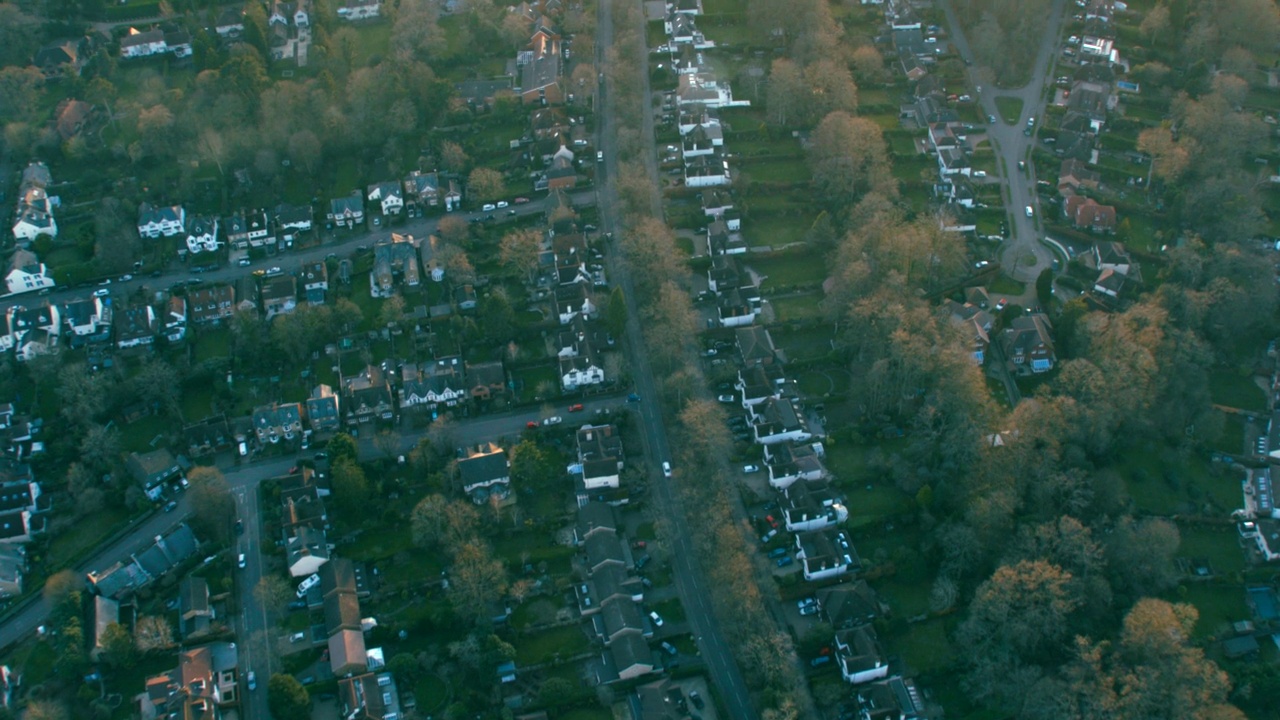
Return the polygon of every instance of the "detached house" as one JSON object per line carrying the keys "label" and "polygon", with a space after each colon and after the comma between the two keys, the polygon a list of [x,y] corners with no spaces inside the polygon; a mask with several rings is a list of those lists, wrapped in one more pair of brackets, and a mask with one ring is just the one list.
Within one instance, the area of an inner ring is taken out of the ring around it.
{"label": "detached house", "polygon": [[30,243],[43,234],[55,239],[58,233],[57,225],[52,212],[55,201],[47,195],[47,189],[51,182],[51,175],[46,164],[39,162],[32,162],[24,169],[18,193],[18,200],[12,228],[15,239],[23,243]]}
{"label": "detached house", "polygon": [[518,92],[523,103],[559,104],[564,102],[564,92],[561,81],[561,49],[559,36],[540,28],[535,33],[527,49],[517,53],[516,62],[520,85]]}
{"label": "detached house", "polygon": [[341,18],[350,21],[355,21],[373,18],[379,16],[380,12],[379,0],[344,0],[335,13]]}
{"label": "detached house", "polygon": [[357,225],[364,222],[364,205],[363,196],[356,190],[353,194],[331,200],[327,220],[337,227],[353,228]]}
{"label": "detached house", "polygon": [[380,207],[382,215],[386,217],[397,216],[401,213],[404,207],[404,199],[400,184],[393,181],[386,181],[369,185],[366,199],[371,203],[375,203]]}
{"label": "detached house", "polygon": [[795,538],[796,558],[802,563],[804,576],[807,581],[820,581],[861,570],[861,563],[845,532],[832,529],[827,529],[814,532],[797,534]]}
{"label": "detached house", "polygon": [[66,302],[62,308],[62,318],[68,331],[70,345],[74,348],[90,343],[110,341],[112,322],[112,311],[109,299],[93,297]]}
{"label": "detached house", "polygon": [[1049,320],[1042,312],[1015,318],[1009,328],[1005,329],[1001,337],[1002,346],[1006,357],[1014,370],[1020,373],[1042,373],[1051,370],[1056,362]]}
{"label": "detached house", "polygon": [[1085,163],[1072,158],[1064,160],[1060,167],[1058,179],[1058,192],[1064,196],[1078,193],[1081,188],[1096,190],[1100,187],[1101,177],[1099,173],[1089,169]]}
{"label": "detached house", "polygon": [[306,403],[306,413],[311,430],[315,432],[333,432],[339,430],[341,426],[340,399],[331,386],[324,384],[319,384],[312,392]]}
{"label": "detached house", "polygon": [[747,407],[756,443],[767,445],[784,442],[810,440],[813,436],[797,400],[783,396],[782,398],[770,398],[761,403]]}
{"label": "detached house", "polygon": [[150,304],[128,306],[117,310],[114,314],[115,335],[117,347],[124,349],[136,347],[147,347],[151,346],[158,331],[158,325],[155,311]]}
{"label": "detached house", "polygon": [[214,643],[181,651],[177,669],[147,678],[143,692],[137,696],[140,704],[139,715],[150,718],[200,718],[206,720],[221,720],[225,708],[230,714],[239,702],[239,683],[238,654],[234,643]]}
{"label": "detached house", "polygon": [[209,324],[216,325],[231,317],[235,311],[235,292],[232,286],[213,286],[188,290],[187,297],[190,320],[196,324]]}
{"label": "detached house", "polygon": [[462,197],[455,181],[449,180],[442,185],[440,176],[437,172],[424,173],[414,170],[404,179],[404,190],[409,199],[425,207],[434,207],[443,204],[447,211],[452,211],[460,205]]}
{"label": "detached house", "polygon": [[329,286],[327,265],[324,260],[304,263],[299,276],[303,284],[303,293],[307,303],[314,306],[324,304],[325,296]]}
{"label": "detached house", "polygon": [[465,364],[467,383],[470,388],[471,398],[476,401],[487,401],[492,399],[496,396],[504,396],[508,389],[507,375],[501,360]]}
{"label": "detached house", "polygon": [[578,318],[590,319],[596,315],[597,309],[591,300],[590,293],[584,285],[579,283],[575,283],[558,287],[555,290],[557,314],[561,325],[568,325]]}
{"label": "detached house", "polygon": [[791,532],[806,532],[818,530],[842,524],[848,519],[848,511],[841,499],[827,483],[804,482],[791,484],[783,492],[785,501],[780,503],[787,530]]}
{"label": "detached house", "polygon": [[270,321],[276,315],[292,313],[297,307],[297,278],[291,275],[285,275],[277,277],[264,279],[261,286],[260,295],[263,311],[266,320]]}
{"label": "detached house", "polygon": [[848,683],[857,685],[885,678],[888,674],[888,662],[872,625],[861,625],[850,629],[838,630],[835,634],[833,650],[837,661],[840,666],[843,679]]}
{"label": "detached house", "polygon": [[186,245],[188,250],[192,255],[204,252],[214,252],[219,248],[218,235],[218,218],[211,216],[191,216],[187,222],[186,231]]}
{"label": "detached house", "polygon": [[152,501],[158,500],[164,492],[164,484],[182,475],[182,463],[167,449],[161,448],[147,453],[131,453],[126,460],[126,468],[142,488],[147,498]]}
{"label": "detached house", "polygon": [[54,287],[55,282],[44,264],[40,262],[36,254],[28,250],[18,248],[10,259],[9,270],[5,277],[6,286],[9,294],[15,294],[29,292]]}
{"label": "detached house", "polygon": [[290,441],[302,437],[302,407],[299,403],[273,404],[255,408],[252,417],[252,422],[259,445],[278,444],[281,440]]}
{"label": "detached house", "polygon": [[394,677],[390,672],[368,673],[338,680],[338,694],[343,718],[375,720],[395,720],[402,717],[398,692]]}
{"label": "detached house", "polygon": [[388,297],[394,294],[397,281],[408,287],[416,287],[422,282],[418,257],[418,243],[413,237],[392,233],[390,239],[377,242],[374,246],[374,264],[370,274],[370,292],[373,297]]}
{"label": "detached house", "polygon": [[127,59],[147,57],[166,53],[168,49],[165,40],[165,34],[163,30],[157,29],[146,31],[140,31],[135,28],[130,27],[126,36],[120,40],[120,49],[121,57]]}
{"label": "detached house", "polygon": [[343,391],[342,403],[345,415],[345,422],[349,425],[354,425],[371,422],[376,419],[390,421],[394,419],[396,405],[394,401],[388,374],[383,367],[371,365],[365,367],[359,375],[342,379]]}
{"label": "detached house", "polygon": [[311,205],[296,205],[281,204],[275,208],[272,219],[276,234],[287,245],[291,245],[299,234],[311,231],[313,227],[313,211]]}
{"label": "detached house", "polygon": [[510,463],[504,450],[495,444],[490,443],[464,449],[465,457],[457,461],[461,489],[478,505],[484,504],[492,494],[505,499],[510,493]]}
{"label": "detached house", "polygon": [[1116,228],[1116,210],[1114,206],[1102,205],[1091,198],[1075,195],[1067,196],[1064,206],[1065,215],[1077,229],[1086,229],[1096,233],[1114,233]]}
{"label": "detached house", "polygon": [[576,434],[577,448],[577,459],[582,468],[583,483],[586,490],[594,490],[602,488],[618,488],[620,483],[620,473],[624,466],[624,456],[620,434],[614,425],[592,425],[588,424],[579,428]]}
{"label": "detached house", "polygon": [[143,202],[139,207],[138,231],[141,238],[156,239],[160,237],[172,237],[183,233],[186,227],[186,217],[184,208],[179,205],[159,207],[153,207]]}

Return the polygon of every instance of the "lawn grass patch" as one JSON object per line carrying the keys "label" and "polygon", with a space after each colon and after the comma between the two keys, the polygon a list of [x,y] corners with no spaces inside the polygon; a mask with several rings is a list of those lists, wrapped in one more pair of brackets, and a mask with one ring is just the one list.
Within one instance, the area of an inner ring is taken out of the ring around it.
{"label": "lawn grass patch", "polygon": [[1023,107],[1023,102],[1021,98],[1011,97],[996,97],[995,102],[1000,116],[1007,124],[1015,124],[1020,120]]}
{"label": "lawn grass patch", "polygon": [[832,350],[831,343],[834,329],[826,324],[794,330],[781,326],[771,328],[770,332],[777,346],[784,351],[789,361],[820,359],[826,357]]}
{"label": "lawn grass patch", "polygon": [[1243,416],[1233,413],[1221,413],[1224,417],[1221,433],[1214,446],[1219,451],[1231,454],[1239,454],[1244,451],[1246,422]]}
{"label": "lawn grass patch", "polygon": [[912,671],[919,673],[945,672],[951,668],[954,662],[954,653],[948,638],[946,618],[935,618],[927,621],[908,625],[905,633],[893,637],[891,641],[893,649],[900,653],[904,661]]}
{"label": "lawn grass patch", "polygon": [[768,301],[773,308],[777,322],[787,322],[821,317],[822,313],[820,306],[823,297],[820,291],[793,296],[773,298]]}
{"label": "lawn grass patch", "polygon": [[683,622],[686,617],[685,612],[679,598],[671,598],[671,599],[658,603],[651,608],[661,616],[665,623],[672,623]]}
{"label": "lawn grass patch", "polygon": [[1195,455],[1181,456],[1163,447],[1147,446],[1130,448],[1123,456],[1124,460],[1115,467],[1125,480],[1128,491],[1140,513],[1164,516],[1179,514],[1225,514],[1240,505],[1240,489],[1238,481],[1231,473],[1213,471],[1207,458]]}
{"label": "lawn grass patch", "polygon": [[194,354],[194,363],[198,364],[207,360],[218,358],[230,357],[230,345],[231,337],[229,327],[202,329],[198,332],[193,350]]}
{"label": "lawn grass patch", "polygon": [[1233,526],[1214,526],[1183,524],[1179,526],[1181,540],[1178,555],[1190,558],[1207,558],[1218,575],[1223,575],[1245,571],[1245,558],[1240,546],[1238,534]]}
{"label": "lawn grass patch", "polygon": [[110,506],[88,515],[67,528],[51,540],[47,556],[47,566],[51,572],[58,571],[76,561],[83,552],[99,545],[129,520],[129,513],[121,508]]}
{"label": "lawn grass patch", "polygon": [[194,422],[209,417],[213,414],[212,408],[213,400],[213,389],[208,383],[195,388],[186,388],[183,393],[181,406],[183,418],[188,422]]}
{"label": "lawn grass patch", "polygon": [[988,289],[991,294],[1019,295],[1026,291],[1026,284],[1016,280],[1005,275],[1001,274],[989,285]]}
{"label": "lawn grass patch", "polygon": [[1200,616],[1193,633],[1194,640],[1202,641],[1226,629],[1230,623],[1250,618],[1250,614],[1246,604],[1244,587],[1240,585],[1191,584],[1183,586],[1185,591],[1180,588],[1175,595],[1169,598],[1172,602],[1186,602],[1196,606]]}
{"label": "lawn grass patch", "polygon": [[120,429],[120,441],[121,449],[126,452],[147,452],[155,449],[156,445],[151,443],[158,438],[162,441],[172,429],[172,424],[170,420],[159,415],[150,415],[130,423],[117,425]]}
{"label": "lawn grass patch", "polygon": [[[561,545],[549,544],[544,535],[539,533],[527,532],[512,535],[497,539],[494,543],[495,555],[505,560],[512,569],[519,570],[524,563],[537,565],[546,562],[546,572],[553,574],[569,573],[574,548]],[[552,495],[560,495],[557,493],[541,493]]]}
{"label": "lawn grass patch", "polygon": [[539,664],[559,659],[564,660],[585,652],[589,646],[584,633],[576,624],[525,635],[517,637],[513,643],[516,650],[516,660],[519,665]]}
{"label": "lawn grass patch", "polygon": [[1254,380],[1252,373],[1245,374],[1231,369],[1217,368],[1210,372],[1209,380],[1212,403],[1239,409],[1256,412],[1265,412],[1267,396]]}
{"label": "lawn grass patch", "polygon": [[812,177],[807,162],[802,159],[744,160],[740,161],[740,165],[753,181],[783,184],[804,183],[810,181]]}
{"label": "lawn grass patch", "polygon": [[414,684],[414,692],[419,712],[431,713],[443,707],[449,697],[448,685],[438,676],[433,674],[423,677]]}
{"label": "lawn grass patch", "polygon": [[826,279],[828,272],[826,261],[822,254],[800,249],[795,251],[778,253],[762,256],[753,256],[748,264],[765,276],[762,282],[762,287],[775,288],[805,285],[819,284]]}
{"label": "lawn grass patch", "polygon": [[560,397],[560,386],[556,368],[550,365],[540,365],[516,370],[512,373],[515,379],[517,390],[522,400],[527,401],[550,400]]}

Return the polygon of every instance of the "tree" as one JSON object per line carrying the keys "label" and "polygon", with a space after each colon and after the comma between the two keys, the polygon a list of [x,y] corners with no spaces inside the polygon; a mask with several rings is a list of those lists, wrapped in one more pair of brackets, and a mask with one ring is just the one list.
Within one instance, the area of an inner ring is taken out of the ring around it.
{"label": "tree", "polygon": [[462,243],[469,239],[470,235],[470,227],[466,219],[458,215],[447,215],[441,218],[437,225],[437,231],[441,238],[450,243]]}
{"label": "tree", "polygon": [[446,510],[449,502],[440,494],[430,494],[423,498],[413,509],[410,516],[411,530],[414,544],[420,547],[429,547],[439,543],[443,539],[447,526]]}
{"label": "tree", "polygon": [[274,616],[279,617],[283,615],[289,602],[293,599],[295,594],[290,584],[282,578],[275,574],[263,574],[254,588],[253,593],[255,600],[265,609]]}
{"label": "tree", "polygon": [[542,248],[542,235],[540,231],[533,229],[522,229],[509,232],[503,236],[500,246],[500,261],[510,269],[522,275],[527,283],[533,281],[539,265],[539,258]]}
{"label": "tree", "polygon": [[1117,591],[1127,591],[1136,597],[1157,594],[1174,586],[1177,581],[1178,573],[1174,559],[1181,541],[1177,525],[1160,518],[1135,519],[1121,518],[1107,538],[1106,555],[1114,574],[1112,581]]}
{"label": "tree", "polygon": [[43,95],[44,77],[38,69],[32,66],[20,67],[8,66],[0,70],[0,122],[12,122],[28,119]]}
{"label": "tree", "polygon": [[390,328],[397,326],[404,319],[405,311],[405,300],[397,293],[388,298],[384,301],[379,313],[379,326]]}
{"label": "tree", "polygon": [[102,647],[102,660],[115,667],[126,668],[132,666],[136,658],[134,640],[126,629],[117,622],[110,622],[104,630],[100,640]]}
{"label": "tree", "polygon": [[880,51],[873,45],[862,45],[854,51],[851,60],[858,80],[865,83],[879,82],[884,76],[884,58]]}
{"label": "tree", "polygon": [[769,121],[773,126],[786,127],[799,123],[808,117],[807,104],[809,93],[801,68],[787,58],[778,58],[772,62],[767,89],[766,103]]}
{"label": "tree", "polygon": [[506,569],[501,560],[493,558],[487,544],[477,538],[473,538],[456,549],[450,575],[450,597],[456,613],[464,617],[479,619],[491,612],[490,605],[500,600],[506,591],[508,582]]}
{"label": "tree", "polygon": [[1170,14],[1168,6],[1162,2],[1147,12],[1140,25],[1139,32],[1153,44],[1158,44],[1171,29]]}
{"label": "tree", "polygon": [[470,159],[461,146],[457,143],[450,141],[445,141],[441,143],[440,154],[441,164],[447,171],[455,173],[462,173],[470,163]]}
{"label": "tree", "polygon": [[340,460],[344,458],[354,461],[358,460],[358,447],[355,440],[349,434],[343,433],[337,433],[329,442],[326,448],[331,462],[336,464]]}
{"label": "tree", "polygon": [[887,149],[880,128],[874,122],[838,111],[827,115],[814,131],[809,152],[809,163],[816,186],[829,202],[840,204],[851,204],[865,194],[874,191],[892,195],[897,187],[890,171]]}
{"label": "tree", "polygon": [[50,606],[58,605],[72,593],[82,587],[82,580],[73,570],[65,570],[55,573],[46,580],[43,589],[43,597]]}
{"label": "tree", "polygon": [[225,541],[229,539],[228,525],[235,511],[235,501],[229,484],[218,468],[207,466],[199,466],[191,470],[187,475],[190,487],[188,492],[194,513],[192,520],[193,527],[203,535],[215,537]]}
{"label": "tree", "polygon": [[625,333],[628,314],[628,310],[624,291],[620,285],[615,285],[611,291],[605,310],[605,323],[608,330],[615,338],[621,338]]}
{"label": "tree", "polygon": [[402,442],[402,437],[395,429],[385,428],[378,432],[374,439],[375,446],[385,459],[389,460],[393,459],[399,455]]}
{"label": "tree", "polygon": [[28,720],[67,720],[71,717],[64,701],[57,699],[41,699],[28,702],[24,717]]}
{"label": "tree", "polygon": [[287,150],[288,156],[292,164],[308,174],[313,174],[318,169],[323,158],[323,146],[315,133],[307,129],[302,129],[289,136]]}
{"label": "tree", "polygon": [[506,192],[503,178],[500,172],[487,168],[474,168],[469,175],[467,184],[469,196],[474,200],[481,201],[491,201],[501,198]]}
{"label": "tree", "polygon": [[173,646],[174,642],[173,631],[167,619],[161,616],[147,615],[137,619],[134,631],[134,638],[137,649],[141,652],[146,653],[154,650],[167,649]]}
{"label": "tree", "polygon": [[273,720],[309,720],[311,713],[311,701],[307,689],[292,675],[277,672],[270,677],[267,688],[268,694],[268,706]]}
{"label": "tree", "polygon": [[1052,299],[1054,274],[1052,268],[1047,267],[1038,275],[1035,286],[1036,288],[1037,299],[1041,307],[1047,311],[1050,305]]}
{"label": "tree", "polygon": [[361,518],[366,516],[372,496],[371,486],[362,468],[355,461],[345,457],[331,464],[331,476],[333,496],[338,505],[353,518]]}

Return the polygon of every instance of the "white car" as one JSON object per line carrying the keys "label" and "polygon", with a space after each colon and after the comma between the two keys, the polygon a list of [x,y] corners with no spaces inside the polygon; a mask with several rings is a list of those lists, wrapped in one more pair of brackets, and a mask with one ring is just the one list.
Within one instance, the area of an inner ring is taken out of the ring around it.
{"label": "white car", "polygon": [[661,627],[664,625],[664,621],[659,614],[654,611],[649,612],[649,616],[653,622],[656,627]]}
{"label": "white car", "polygon": [[559,424],[562,422],[562,418],[559,416],[554,416],[546,418],[542,421],[542,426],[550,426]]}
{"label": "white car", "polygon": [[320,579],[319,574],[313,574],[304,579],[297,589],[296,595],[298,598],[302,598],[306,595],[307,591],[319,583]]}
{"label": "white car", "polygon": [[717,396],[717,400],[722,403],[731,404],[736,402],[736,396],[727,394]]}
{"label": "white car", "polygon": [[110,294],[110,290],[106,288],[101,288],[94,291],[93,294],[94,297],[105,297]]}
{"label": "white car", "polygon": [[496,209],[496,206],[493,204],[484,204],[482,207],[482,211],[491,211]]}
{"label": "white car", "polygon": [[748,464],[743,466],[743,473],[746,474],[754,473],[760,471],[760,466],[756,464]]}
{"label": "white car", "polygon": [[245,553],[240,553],[238,557],[238,568],[243,569],[247,567],[247,562]]}
{"label": "white car", "polygon": [[1034,211],[1032,206],[1029,205],[1025,207],[1025,213],[1026,217],[1030,218],[1034,218]]}
{"label": "white car", "polygon": [[672,478],[672,469],[669,461],[663,461],[662,466],[663,474],[665,478]]}
{"label": "white car", "polygon": [[506,201],[500,201],[496,203],[496,208],[505,208],[509,206],[509,203]]}
{"label": "white car", "polygon": [[256,675],[254,671],[249,671],[247,675],[247,684],[250,691],[256,690]]}

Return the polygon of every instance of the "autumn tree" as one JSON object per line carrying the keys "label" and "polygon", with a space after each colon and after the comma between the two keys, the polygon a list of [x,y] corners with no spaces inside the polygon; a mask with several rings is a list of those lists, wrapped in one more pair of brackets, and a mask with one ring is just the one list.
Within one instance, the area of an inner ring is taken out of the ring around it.
{"label": "autumn tree", "polygon": [[276,720],[308,720],[311,716],[311,701],[307,689],[292,675],[284,673],[276,673],[271,676],[267,684],[268,700],[268,706],[272,717]]}
{"label": "autumn tree", "polygon": [[367,516],[370,510],[369,503],[372,498],[372,487],[362,468],[352,459],[344,457],[331,464],[331,480],[334,500],[351,518],[362,518]]}
{"label": "autumn tree", "polygon": [[358,447],[355,439],[346,433],[337,433],[329,442],[326,448],[331,463],[335,464],[339,461],[345,458],[354,462],[358,460]]}
{"label": "autumn tree", "polygon": [[191,470],[187,475],[190,486],[188,493],[193,511],[192,525],[200,534],[225,540],[229,538],[228,524],[235,511],[235,502],[229,483],[217,468],[209,466],[199,466]]}
{"label": "autumn tree", "polygon": [[537,270],[542,247],[542,234],[536,229],[520,229],[508,232],[503,236],[500,246],[500,261],[511,270],[522,275],[527,282],[532,282]]}
{"label": "autumn tree", "polygon": [[814,131],[811,141],[808,160],[816,186],[828,202],[839,205],[851,204],[868,192],[892,193],[896,186],[890,171],[887,149],[880,128],[874,122],[839,111],[827,115]]}
{"label": "autumn tree", "polygon": [[102,634],[100,641],[102,648],[102,659],[112,666],[124,668],[131,667],[136,660],[136,652],[133,638],[125,628],[117,622],[112,622],[107,625]]}
{"label": "autumn tree", "polygon": [[155,650],[167,649],[173,646],[174,642],[173,630],[168,620],[162,616],[152,615],[146,615],[138,618],[134,630],[134,641],[139,651],[145,653]]}
{"label": "autumn tree", "polygon": [[290,584],[277,574],[264,574],[260,578],[253,590],[254,599],[265,609],[275,617],[283,616],[288,604],[294,597],[294,591]]}
{"label": "autumn tree", "polygon": [[475,200],[485,202],[499,199],[506,193],[505,185],[502,175],[497,171],[487,168],[477,168],[472,170],[468,177],[467,187],[469,196]]}
{"label": "autumn tree", "polygon": [[479,619],[491,611],[490,606],[501,598],[506,591],[508,583],[507,571],[502,561],[493,557],[486,543],[477,538],[473,538],[455,549],[449,580],[449,596],[456,613],[464,617]]}
{"label": "autumn tree", "polygon": [[441,542],[445,535],[447,524],[446,510],[448,505],[446,498],[439,494],[429,494],[417,503],[410,514],[410,525],[414,544],[420,547],[429,547]]}

